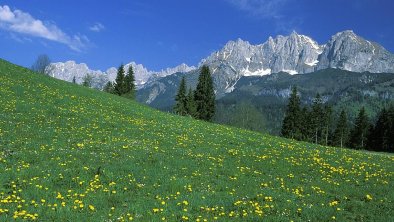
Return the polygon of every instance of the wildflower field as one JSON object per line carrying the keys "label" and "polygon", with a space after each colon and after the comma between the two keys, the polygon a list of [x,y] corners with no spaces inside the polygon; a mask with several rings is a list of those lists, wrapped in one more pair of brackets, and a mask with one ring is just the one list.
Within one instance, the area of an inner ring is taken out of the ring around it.
{"label": "wildflower field", "polygon": [[126,99],[33,73],[28,70],[0,60],[0,221],[20,220],[55,221],[280,221],[394,221],[394,155],[373,153],[313,145],[234,128],[207,123],[160,112]]}

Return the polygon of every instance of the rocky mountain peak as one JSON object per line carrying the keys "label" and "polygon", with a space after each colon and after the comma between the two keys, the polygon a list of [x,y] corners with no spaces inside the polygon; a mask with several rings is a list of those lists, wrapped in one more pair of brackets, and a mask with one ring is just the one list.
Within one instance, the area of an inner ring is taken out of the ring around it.
{"label": "rocky mountain peak", "polygon": [[331,37],[331,38],[324,48],[323,52],[319,58],[319,64],[316,69],[335,68],[357,72],[364,72],[366,71],[379,73],[382,72],[390,72],[394,73],[394,55],[389,52],[381,46],[375,43],[369,41],[357,35],[351,30],[345,30],[347,31],[340,32]]}
{"label": "rocky mountain peak", "polygon": [[[214,77],[219,86],[218,93],[231,91],[232,87],[241,76],[265,75],[280,72],[286,72],[290,74],[307,73],[321,69],[332,68],[337,68],[351,71],[362,72],[366,71],[375,72],[394,72],[394,68],[393,55],[377,44],[368,41],[358,36],[351,30],[347,30],[333,35],[327,44],[320,45],[314,40],[308,36],[300,34],[294,31],[288,36],[279,35],[274,38],[270,36],[267,41],[261,44],[255,45],[251,45],[249,42],[238,39],[234,41],[230,41],[220,50],[211,54],[208,58],[202,60],[200,65],[206,65],[210,66]],[[225,87],[221,91],[220,87]]]}

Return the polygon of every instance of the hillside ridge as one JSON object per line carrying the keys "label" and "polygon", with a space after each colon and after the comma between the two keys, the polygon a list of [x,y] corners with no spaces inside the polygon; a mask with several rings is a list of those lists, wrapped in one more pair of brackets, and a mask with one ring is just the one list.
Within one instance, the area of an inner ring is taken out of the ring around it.
{"label": "hillside ridge", "polygon": [[390,221],[394,218],[390,211],[394,198],[391,188],[394,181],[393,155],[373,155],[363,152],[315,145],[195,120],[164,113],[126,99],[34,73],[27,69],[0,60],[0,160],[0,220],[36,220],[41,221],[56,220],[87,221],[93,219],[100,221],[197,221],[256,221],[261,220],[278,221],[289,220]]}

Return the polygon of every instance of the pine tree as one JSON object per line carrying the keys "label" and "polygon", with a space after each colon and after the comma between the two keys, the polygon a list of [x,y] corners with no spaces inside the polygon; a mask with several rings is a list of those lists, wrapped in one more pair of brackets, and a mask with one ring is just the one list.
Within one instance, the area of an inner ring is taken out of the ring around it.
{"label": "pine tree", "polygon": [[292,89],[292,93],[291,93],[285,114],[285,117],[283,121],[281,133],[283,137],[294,139],[298,139],[298,140],[302,139],[301,124],[300,118],[301,116],[300,109],[301,111],[300,104],[300,99],[298,95],[297,94],[297,89],[298,88],[294,87]]}
{"label": "pine tree", "polygon": [[322,138],[321,144],[323,144],[327,146],[329,142],[329,138],[331,135],[332,114],[332,110],[331,106],[327,105],[326,105],[323,110],[323,113]]}
{"label": "pine tree", "polygon": [[383,108],[380,112],[378,116],[378,118],[374,127],[372,127],[369,135],[368,142],[368,147],[370,150],[379,151],[390,152],[394,146],[393,141],[394,133],[393,128],[394,130],[393,124],[394,126],[394,109],[393,107],[388,109]]}
{"label": "pine tree", "polygon": [[301,135],[302,136],[298,139],[300,140],[309,142],[313,142],[313,131],[312,122],[310,116],[311,116],[311,112],[307,106],[303,106],[301,110],[298,117],[299,124],[299,128]]}
{"label": "pine tree", "polygon": [[184,116],[188,114],[187,111],[187,106],[186,87],[186,82],[185,77],[182,77],[178,91],[178,92],[175,98],[176,103],[174,107],[174,111],[179,115],[180,115]]}
{"label": "pine tree", "polygon": [[104,85],[103,91],[110,93],[114,93],[114,86],[112,82],[110,81],[108,81],[105,86]]}
{"label": "pine tree", "polygon": [[386,125],[388,129],[387,134],[389,136],[385,137],[387,138],[387,145],[388,143],[387,150],[385,151],[390,152],[394,152],[394,105],[390,106],[387,112],[388,114],[388,119],[387,117],[388,122]]}
{"label": "pine tree", "polygon": [[362,149],[366,147],[366,144],[368,136],[368,132],[370,127],[368,117],[366,114],[365,109],[366,108],[362,107],[355,121],[355,125],[351,133],[350,142],[350,147],[357,149]]}
{"label": "pine tree", "polygon": [[72,83],[76,84],[76,80],[75,75],[72,80]]}
{"label": "pine tree", "polygon": [[124,96],[128,98],[134,99],[135,95],[136,88],[135,85],[135,80],[134,73],[132,65],[130,65],[126,76],[125,77],[124,81],[125,85],[125,91]]}
{"label": "pine tree", "polygon": [[190,87],[188,93],[186,97],[187,97],[186,106],[187,114],[190,116],[195,118],[196,116],[196,106],[194,98],[194,93],[192,89]]}
{"label": "pine tree", "polygon": [[311,118],[311,126],[313,130],[313,140],[316,145],[319,141],[320,136],[321,138],[322,129],[323,115],[322,100],[319,93],[318,92],[316,96],[314,99],[312,107]]}
{"label": "pine tree", "polygon": [[207,121],[211,121],[214,115],[215,111],[215,96],[212,78],[210,71],[208,66],[204,65],[205,66],[202,66],[198,80],[198,82],[194,96],[196,105],[196,115],[198,119],[206,120]]}
{"label": "pine tree", "polygon": [[91,87],[93,77],[89,74],[86,74],[83,79],[82,85],[86,87]]}
{"label": "pine tree", "polygon": [[39,55],[34,63],[31,68],[32,70],[41,74],[43,74],[47,75],[51,74],[51,70],[49,69],[54,68],[49,64],[51,64],[51,60],[50,59],[46,54],[41,54],[43,55]]}
{"label": "pine tree", "polygon": [[333,139],[332,144],[335,146],[340,146],[341,148],[344,147],[345,144],[347,144],[349,136],[349,128],[347,119],[347,115],[345,111],[346,110],[342,110],[338,119],[333,137]]}
{"label": "pine tree", "polygon": [[123,64],[118,68],[117,75],[115,80],[114,89],[114,93],[118,95],[122,95],[126,92],[125,81],[125,73]]}

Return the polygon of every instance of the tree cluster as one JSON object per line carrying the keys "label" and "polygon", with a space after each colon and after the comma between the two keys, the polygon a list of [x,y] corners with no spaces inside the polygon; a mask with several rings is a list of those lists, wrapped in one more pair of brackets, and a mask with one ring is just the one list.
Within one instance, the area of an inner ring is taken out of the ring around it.
{"label": "tree cluster", "polygon": [[[86,74],[83,79],[82,86],[89,87],[91,87],[92,86],[93,76],[89,74]],[[75,83],[75,76],[73,79],[73,83]]]}
{"label": "tree cluster", "polygon": [[300,98],[296,87],[293,87],[292,92],[290,96],[282,126],[281,135],[287,138],[324,145],[330,145],[340,147],[348,147],[356,149],[366,149],[378,151],[394,152],[394,107],[388,108],[381,111],[375,124],[373,125],[367,115],[364,107],[360,109],[352,128],[348,119],[346,111],[342,110],[334,122],[333,113],[331,107],[323,104],[321,96],[317,94],[311,106],[301,106]]}
{"label": "tree cluster", "polygon": [[49,57],[45,54],[41,54],[43,55],[39,55],[31,67],[31,71],[32,70],[38,73],[42,74],[49,75],[51,71],[50,68],[51,61]]}
{"label": "tree cluster", "polygon": [[368,134],[367,147],[369,150],[389,152],[394,152],[394,106],[392,105],[387,109],[383,108],[378,115],[376,122],[373,126],[370,126]]}
{"label": "tree cluster", "polygon": [[201,69],[196,88],[197,89],[193,91],[190,87],[188,91],[186,89],[186,81],[184,77],[182,78],[177,94],[175,98],[176,103],[174,107],[175,113],[185,116],[191,116],[195,118],[207,121],[211,121],[215,113],[215,96],[212,77],[208,66],[203,66]]}
{"label": "tree cluster", "polygon": [[116,78],[114,82],[109,81],[104,87],[104,91],[121,96],[132,99],[135,97],[136,86],[135,85],[135,78],[133,68],[130,64],[126,75],[124,65],[120,65],[118,69]]}

